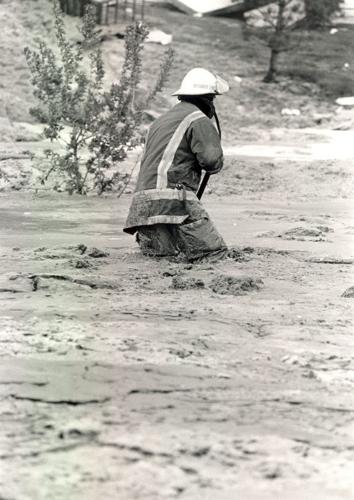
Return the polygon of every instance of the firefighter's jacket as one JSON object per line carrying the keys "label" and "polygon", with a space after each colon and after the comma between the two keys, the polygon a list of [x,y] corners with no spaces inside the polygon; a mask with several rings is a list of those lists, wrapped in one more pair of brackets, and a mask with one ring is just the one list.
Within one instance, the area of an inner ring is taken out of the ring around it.
{"label": "firefighter's jacket", "polygon": [[223,155],[219,135],[211,120],[193,104],[182,101],[169,111],[154,122],[149,130],[141,163],[137,184],[124,231],[133,234],[137,231],[138,227],[162,223],[169,224],[181,224],[189,217],[198,218],[198,211],[203,216],[205,212],[196,196],[197,191],[203,170],[211,174],[219,172],[223,165]]}

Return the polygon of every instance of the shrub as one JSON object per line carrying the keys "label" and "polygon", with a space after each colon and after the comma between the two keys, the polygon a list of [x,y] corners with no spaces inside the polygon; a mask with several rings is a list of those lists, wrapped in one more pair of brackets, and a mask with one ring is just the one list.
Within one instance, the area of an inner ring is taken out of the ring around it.
{"label": "shrub", "polygon": [[332,18],[334,15],[340,11],[343,0],[305,0],[306,20],[306,26],[313,29],[317,29],[331,24]]}
{"label": "shrub", "polygon": [[[171,50],[166,51],[159,73],[151,90],[145,94],[143,99],[137,99],[137,91],[142,78],[142,61],[144,42],[148,32],[146,25],[140,22],[128,26],[125,33],[125,57],[122,67],[120,81],[112,83],[108,91],[104,87],[104,71],[99,31],[97,33],[93,9],[88,6],[80,28],[82,39],[80,44],[74,44],[69,41],[65,29],[62,14],[56,0],[54,0],[55,32],[58,56],[44,41],[38,41],[38,50],[25,49],[26,60],[30,70],[34,94],[38,101],[38,105],[30,110],[32,115],[45,124],[44,133],[49,140],[65,144],[65,153],[59,153],[53,150],[47,150],[47,155],[50,160],[50,168],[43,177],[42,183],[55,171],[64,174],[67,192],[85,194],[92,184],[99,194],[119,184],[122,191],[129,179],[129,175],[122,175],[116,165],[127,157],[127,152],[141,142],[140,128],[143,111],[162,89],[170,69],[173,55]],[[69,139],[65,138],[69,129]]]}

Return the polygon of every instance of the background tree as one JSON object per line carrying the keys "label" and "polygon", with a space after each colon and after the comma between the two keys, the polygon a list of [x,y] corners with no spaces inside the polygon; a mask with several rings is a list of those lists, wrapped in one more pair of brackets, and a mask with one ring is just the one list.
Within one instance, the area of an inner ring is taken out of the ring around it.
{"label": "background tree", "polygon": [[298,45],[300,37],[294,34],[297,21],[304,17],[305,13],[303,0],[277,0],[247,15],[247,26],[244,32],[249,36],[253,36],[266,45],[270,50],[268,69],[263,81],[267,83],[276,82],[279,71],[279,60],[282,53],[295,49]]}
{"label": "background tree", "polygon": [[270,55],[268,69],[263,81],[267,83],[276,82],[279,71],[279,60],[282,53],[292,50],[296,47],[297,43],[293,34],[296,23],[304,14],[304,5],[302,0],[277,0],[270,5],[259,9],[262,20],[262,26],[259,30],[259,35],[270,49]]}
{"label": "background tree", "polygon": [[37,50],[24,49],[30,71],[34,94],[38,101],[38,105],[30,110],[31,114],[45,124],[44,135],[52,141],[65,144],[65,153],[47,150],[47,155],[50,160],[50,168],[43,177],[42,182],[46,181],[53,172],[64,174],[66,191],[73,193],[85,194],[92,184],[99,194],[117,184],[123,188],[128,174],[121,174],[116,164],[125,159],[128,151],[142,141],[140,128],[143,112],[162,88],[167,78],[172,62],[172,50],[166,52],[156,79],[150,91],[138,94],[139,87],[142,77],[142,63],[144,42],[148,32],[146,25],[140,22],[128,26],[125,33],[125,55],[120,81],[112,83],[107,91],[104,86],[104,71],[99,33],[96,28],[93,8],[88,7],[80,28],[82,39],[80,44],[70,42],[65,31],[63,16],[56,0],[54,4],[56,51],[52,50],[45,41],[39,41]]}
{"label": "background tree", "polygon": [[[267,72],[263,80],[265,82],[276,82],[279,71],[281,54],[290,51],[295,50],[300,44],[304,37],[304,33],[303,29],[313,28],[317,29],[330,24],[333,17],[339,11],[343,0],[277,0],[271,3],[263,0],[246,0],[252,8],[260,5],[260,8],[246,15],[247,25],[246,32],[249,37],[250,33],[269,47],[270,51],[269,63]],[[265,6],[261,4],[269,4]]]}

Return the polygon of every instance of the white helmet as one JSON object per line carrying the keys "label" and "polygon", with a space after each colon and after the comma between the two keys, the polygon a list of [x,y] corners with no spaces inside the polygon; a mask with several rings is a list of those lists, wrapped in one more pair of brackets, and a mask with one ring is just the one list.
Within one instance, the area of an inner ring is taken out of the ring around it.
{"label": "white helmet", "polygon": [[183,79],[180,88],[171,95],[177,96],[180,95],[193,95],[214,94],[219,95],[228,92],[229,86],[227,82],[220,77],[203,68],[194,68],[188,72]]}

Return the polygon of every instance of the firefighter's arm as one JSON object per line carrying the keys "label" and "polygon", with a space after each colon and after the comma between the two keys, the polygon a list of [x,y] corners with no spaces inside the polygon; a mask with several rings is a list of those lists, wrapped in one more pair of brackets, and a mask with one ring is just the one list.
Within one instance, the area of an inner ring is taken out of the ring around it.
{"label": "firefighter's arm", "polygon": [[206,116],[205,118],[201,118],[192,123],[187,133],[187,139],[190,145],[192,151],[195,155],[200,168],[211,174],[216,174],[223,168],[223,154],[219,136],[217,131],[209,119]]}

